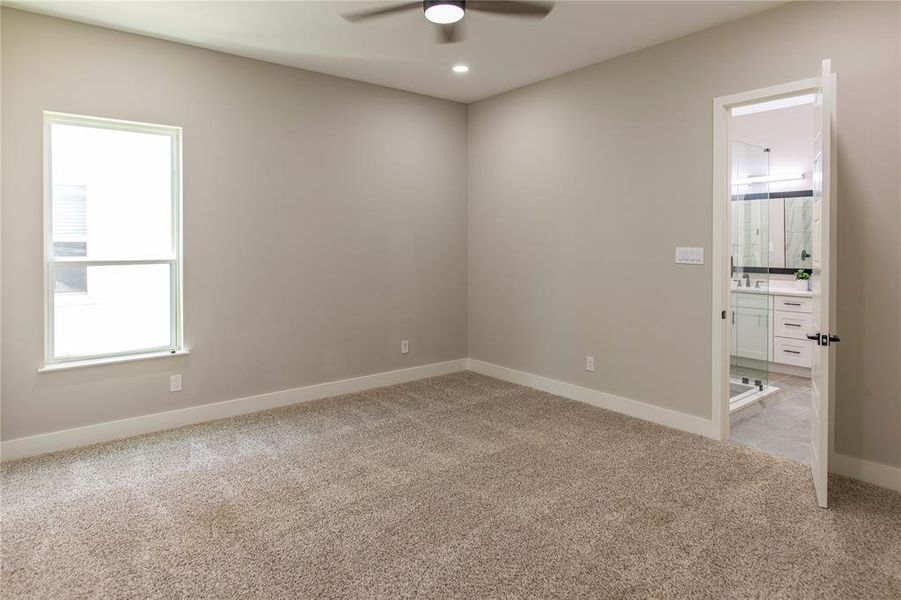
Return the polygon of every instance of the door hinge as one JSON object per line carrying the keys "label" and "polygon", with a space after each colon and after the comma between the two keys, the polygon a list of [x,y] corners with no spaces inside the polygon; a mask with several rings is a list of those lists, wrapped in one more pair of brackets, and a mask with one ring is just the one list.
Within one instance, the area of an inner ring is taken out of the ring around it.
{"label": "door hinge", "polygon": [[724,321],[727,317],[727,311],[725,310],[723,310],[721,314],[721,317]]}

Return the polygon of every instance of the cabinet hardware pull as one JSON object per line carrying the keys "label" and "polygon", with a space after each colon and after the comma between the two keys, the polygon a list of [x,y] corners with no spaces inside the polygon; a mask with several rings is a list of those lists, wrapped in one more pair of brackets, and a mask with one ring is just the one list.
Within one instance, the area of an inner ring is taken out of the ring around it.
{"label": "cabinet hardware pull", "polygon": [[796,354],[800,354],[800,352],[798,351],[784,349],[783,351],[786,353]]}
{"label": "cabinet hardware pull", "polygon": [[800,324],[792,323],[784,323],[785,326],[790,327],[801,327],[801,325]]}
{"label": "cabinet hardware pull", "polygon": [[791,306],[800,306],[800,303],[792,302],[787,302],[783,301],[784,305]]}

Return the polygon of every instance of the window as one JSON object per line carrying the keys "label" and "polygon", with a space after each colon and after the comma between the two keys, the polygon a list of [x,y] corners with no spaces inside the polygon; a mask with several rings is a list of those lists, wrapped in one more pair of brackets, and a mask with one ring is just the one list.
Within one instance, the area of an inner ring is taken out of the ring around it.
{"label": "window", "polygon": [[182,345],[181,298],[181,201],[180,128],[47,112],[45,118],[45,264],[46,286],[45,361],[48,366],[82,361],[181,351]]}

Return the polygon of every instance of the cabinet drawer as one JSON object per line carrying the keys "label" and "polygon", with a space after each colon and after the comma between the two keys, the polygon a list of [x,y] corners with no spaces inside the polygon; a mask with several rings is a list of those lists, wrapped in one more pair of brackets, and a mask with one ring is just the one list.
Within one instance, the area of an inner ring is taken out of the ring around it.
{"label": "cabinet drawer", "polygon": [[811,364],[812,341],[807,340],[799,340],[777,337],[774,340],[774,362],[810,368]]}
{"label": "cabinet drawer", "polygon": [[813,332],[812,315],[808,313],[802,313],[779,310],[774,311],[774,328],[773,332],[775,336],[803,340],[807,340],[806,333]]}
{"label": "cabinet drawer", "polygon": [[811,298],[786,296],[774,296],[774,310],[796,312],[810,313],[812,309],[812,302]]}

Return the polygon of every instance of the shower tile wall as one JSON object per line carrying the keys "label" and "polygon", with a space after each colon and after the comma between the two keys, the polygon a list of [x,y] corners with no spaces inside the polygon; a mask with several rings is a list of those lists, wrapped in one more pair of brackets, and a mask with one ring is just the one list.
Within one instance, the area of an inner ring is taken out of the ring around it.
{"label": "shower tile wall", "polygon": [[[792,268],[811,268],[812,260],[809,254],[812,248],[812,211],[813,205],[812,198],[787,198],[784,202],[785,227],[786,265]],[[802,260],[802,249],[808,253],[806,259]]]}

